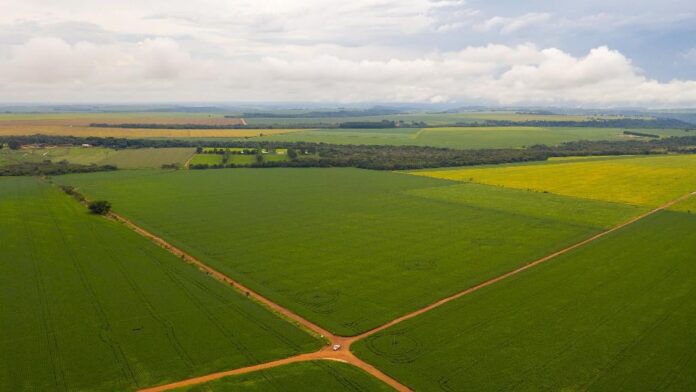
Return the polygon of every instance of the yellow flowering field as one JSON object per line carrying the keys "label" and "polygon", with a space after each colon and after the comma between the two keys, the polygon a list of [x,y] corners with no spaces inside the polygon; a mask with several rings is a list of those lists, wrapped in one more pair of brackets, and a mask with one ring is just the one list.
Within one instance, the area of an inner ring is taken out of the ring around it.
{"label": "yellow flowering field", "polygon": [[495,167],[475,168],[461,168],[449,170],[425,171],[410,172],[411,174],[453,180],[480,183],[598,200],[611,201],[644,206],[656,206],[685,194],[696,191],[696,155],[665,155],[663,156],[635,157],[630,158],[620,157],[616,159],[563,162],[559,161],[537,164],[508,165]]}

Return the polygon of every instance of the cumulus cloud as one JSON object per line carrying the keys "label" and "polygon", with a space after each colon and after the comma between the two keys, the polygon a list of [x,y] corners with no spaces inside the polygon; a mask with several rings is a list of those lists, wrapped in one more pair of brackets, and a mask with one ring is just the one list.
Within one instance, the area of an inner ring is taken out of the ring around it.
{"label": "cumulus cloud", "polygon": [[123,45],[109,44],[99,45],[87,42],[79,42],[72,45],[61,39],[53,37],[40,37],[31,39],[24,44],[13,47],[9,59],[0,60],[0,79],[9,85],[25,86],[29,85],[78,84],[94,87],[120,83],[134,86],[140,82],[164,80],[177,80],[200,77],[209,70],[210,62],[192,59],[189,53],[185,52],[175,40],[161,38],[148,39],[132,45]]}
{"label": "cumulus cloud", "polygon": [[[610,3],[590,0],[592,6],[572,7],[558,2],[533,11],[523,2],[506,4],[507,16],[498,16],[499,6],[481,2],[473,4],[464,0],[357,0],[353,1],[313,0],[282,1],[270,0],[153,0],[124,6],[115,0],[101,0],[97,6],[76,0],[4,0],[0,21],[0,101],[128,101],[132,100],[187,101],[407,101],[495,103],[542,103],[596,105],[696,105],[693,80],[669,80],[668,74],[696,75],[683,65],[696,59],[696,55],[682,47],[674,50],[675,63],[688,71],[659,73],[659,81],[641,70],[624,53],[598,45],[615,30],[640,27],[693,29],[694,13],[685,0],[647,1],[629,8],[629,0]],[[561,37],[588,37],[591,30],[602,33],[576,45]],[[644,51],[630,53],[636,62],[646,67]],[[656,67],[667,67],[663,61],[649,69],[654,76]],[[621,49],[620,40],[609,41]]]}
{"label": "cumulus cloud", "polygon": [[5,85],[0,94],[0,99],[22,96],[22,90],[34,91],[33,86],[47,94],[56,93],[73,99],[87,91],[106,100],[132,97],[127,92],[138,91],[138,96],[166,100],[176,97],[172,92],[185,91],[181,100],[206,100],[249,101],[253,100],[362,102],[367,101],[434,102],[471,102],[513,104],[535,103],[544,104],[671,105],[696,105],[696,81],[678,81],[663,83],[648,78],[621,53],[606,47],[597,47],[579,58],[555,48],[541,49],[529,44],[515,46],[495,45],[469,47],[462,50],[391,59],[356,59],[318,53],[311,55],[269,55],[253,59],[242,57],[212,61],[197,59],[171,39],[149,39],[128,45],[69,44],[57,38],[37,38],[13,49],[11,57],[0,62]]}

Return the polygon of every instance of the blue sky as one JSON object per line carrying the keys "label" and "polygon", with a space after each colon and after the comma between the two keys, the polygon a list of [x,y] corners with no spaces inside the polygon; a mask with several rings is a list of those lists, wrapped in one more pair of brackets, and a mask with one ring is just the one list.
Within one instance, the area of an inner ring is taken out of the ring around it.
{"label": "blue sky", "polygon": [[233,0],[163,1],[4,0],[0,20],[0,101],[9,102],[277,101],[386,102],[446,102],[466,104],[675,107],[696,106],[696,4],[692,1],[607,1],[355,0],[350,2],[330,0]]}

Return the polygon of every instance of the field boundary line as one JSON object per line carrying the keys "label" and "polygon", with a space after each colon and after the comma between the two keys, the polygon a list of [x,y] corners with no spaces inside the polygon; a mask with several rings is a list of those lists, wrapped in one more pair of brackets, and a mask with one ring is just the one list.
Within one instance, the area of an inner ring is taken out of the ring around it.
{"label": "field boundary line", "polygon": [[184,168],[188,169],[190,165],[190,163],[197,153],[195,150],[194,151],[188,158],[184,163]]}
{"label": "field boundary line", "polygon": [[637,216],[629,220],[562,249],[503,274],[444,298],[417,310],[406,314],[380,326],[351,337],[337,336],[297,314],[257,293],[178,248],[134,223],[130,220],[114,212],[109,213],[110,217],[124,224],[156,244],[188,262],[197,266],[203,271],[243,293],[277,313],[330,341],[332,345],[341,345],[335,351],[329,344],[316,352],[301,354],[273,361],[230,370],[213,373],[163,385],[142,389],[141,392],[157,392],[195,385],[219,379],[227,376],[243,374],[268,369],[287,364],[316,360],[331,360],[347,363],[357,367],[399,391],[412,391],[408,387],[353,354],[349,347],[354,343],[402,322],[418,316],[464,296],[489,286],[584,246],[666,209],[695,195],[695,191],[663,204],[658,207]]}
{"label": "field boundary line", "polygon": [[355,336],[355,340],[359,340],[386,329],[392,326],[427,312],[459,298],[513,276],[548,261],[556,258],[586,245],[653,215],[685,200],[692,196],[696,195],[696,192],[692,192],[664,204],[654,209],[637,216],[627,221],[567,247],[517,268],[513,270],[483,282],[450,296],[437,301],[427,306],[413,312],[404,315],[389,322]]}
{"label": "field boundary line", "polygon": [[306,319],[292,311],[274,302],[212,267],[199,260],[193,256],[158,236],[143,228],[117,213],[110,212],[109,217],[121,223],[178,257],[189,263],[194,265],[204,272],[216,279],[231,286],[244,295],[255,300],[263,305],[297,324],[299,324],[315,334],[325,338],[334,336],[331,332]]}
{"label": "field boundary line", "polygon": [[[126,226],[147,239],[187,262],[194,265],[207,274],[220,281],[228,284],[235,289],[273,312],[316,335],[328,343],[318,351],[293,356],[278,360],[210,374],[141,390],[149,392],[165,391],[186,386],[194,385],[218,379],[223,377],[267,369],[290,363],[317,360],[330,360],[348,363],[359,368],[389,385],[398,391],[410,391],[410,389],[371,365],[356,357],[349,349],[351,344],[357,338],[338,336],[282,306],[259,294],[210,266],[158,236],[139,226],[130,220],[114,212],[109,212],[108,217]],[[333,349],[332,345],[339,345],[337,350]]]}

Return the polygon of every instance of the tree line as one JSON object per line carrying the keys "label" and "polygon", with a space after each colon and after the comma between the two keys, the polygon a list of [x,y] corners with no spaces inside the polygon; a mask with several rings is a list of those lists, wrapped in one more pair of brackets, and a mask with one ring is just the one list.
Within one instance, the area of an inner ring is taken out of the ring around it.
{"label": "tree line", "polygon": [[[460,150],[445,148],[420,146],[364,145],[345,145],[321,143],[265,141],[214,141],[137,139],[35,135],[33,136],[12,136],[0,137],[0,144],[11,142],[21,144],[74,145],[89,144],[96,146],[118,149],[129,148],[160,148],[171,147],[218,148],[241,148],[254,150],[284,148],[298,152],[311,152],[310,156],[291,157],[289,161],[269,162],[259,159],[250,167],[353,167],[378,170],[412,169],[537,161],[542,161],[555,156],[621,155],[662,154],[674,152],[685,153],[696,153],[696,136],[676,137],[649,140],[605,141],[579,141],[564,143],[557,146],[536,145],[521,149],[484,149]],[[192,169],[212,168],[205,165],[192,165]],[[236,164],[225,163],[222,167],[240,167]]]}
{"label": "tree line", "polygon": [[[457,123],[453,126],[462,127],[485,127],[494,126],[498,127],[517,126],[552,127],[572,127],[595,128],[620,128],[659,129],[671,129],[696,130],[696,125],[676,119],[668,118],[640,119],[638,118],[623,118],[619,119],[592,119],[585,121],[559,121],[537,120],[520,121],[502,120],[486,120],[474,122]],[[450,127],[453,125],[446,125]]]}
{"label": "tree line", "polygon": [[[368,129],[395,128],[399,127],[408,128],[414,127],[425,128],[458,127],[499,127],[522,126],[547,127],[615,128],[660,129],[671,129],[696,130],[696,125],[675,118],[653,118],[649,119],[635,118],[622,118],[618,119],[591,119],[584,121],[512,120],[485,120],[470,122],[459,122],[451,124],[430,125],[422,121],[405,121],[396,119],[392,120],[385,119],[378,121],[352,121],[320,123],[254,124],[256,125],[230,124],[164,123],[91,123],[89,127],[133,129],[194,129],[209,130],[232,129],[273,129],[277,126],[286,129],[325,128]],[[310,117],[292,117],[299,119]]]}
{"label": "tree line", "polygon": [[8,165],[0,166],[0,176],[36,176],[59,175],[73,173],[81,173],[117,170],[117,167],[112,165],[85,165],[70,163],[66,161],[54,162],[46,160],[42,162],[24,162]]}

